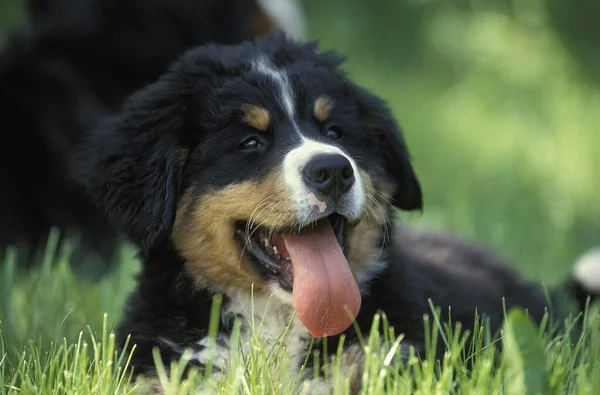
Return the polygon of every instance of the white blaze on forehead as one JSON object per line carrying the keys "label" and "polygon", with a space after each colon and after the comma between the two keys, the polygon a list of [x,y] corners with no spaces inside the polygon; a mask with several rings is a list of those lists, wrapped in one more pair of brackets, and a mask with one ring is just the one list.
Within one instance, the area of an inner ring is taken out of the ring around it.
{"label": "white blaze on forehead", "polygon": [[315,156],[321,154],[338,154],[344,156],[350,163],[353,169],[355,177],[355,182],[351,190],[346,193],[342,214],[348,217],[358,217],[362,210],[365,199],[365,193],[356,162],[339,148],[335,146],[318,142],[305,138],[302,134],[296,121],[294,93],[288,76],[284,70],[276,68],[265,55],[261,55],[252,62],[253,71],[269,78],[277,87],[278,100],[294,129],[301,137],[302,144],[289,152],[285,157],[283,165],[283,177],[295,206],[297,214],[299,220],[311,222],[312,208],[316,206],[321,214],[327,210],[327,203],[318,199],[314,192],[310,191],[303,181],[302,172],[307,163]]}
{"label": "white blaze on forehead", "polygon": [[319,200],[315,195],[306,185],[302,177],[303,169],[311,159],[320,154],[336,154],[344,156],[350,163],[353,169],[355,177],[355,183],[346,196],[348,200],[345,205],[348,212],[342,214],[349,217],[358,217],[362,209],[365,199],[365,193],[363,187],[363,183],[355,161],[338,147],[308,139],[302,136],[302,141],[301,145],[293,149],[285,156],[283,164],[283,176],[285,184],[289,188],[291,197],[294,201],[299,217],[303,220],[307,220],[311,213],[311,208],[315,206],[319,207],[319,212],[323,213],[327,207],[326,203]]}
{"label": "white blaze on forehead", "polygon": [[287,75],[284,71],[276,68],[274,66],[266,57],[262,56],[253,62],[253,66],[255,71],[270,78],[277,85],[279,92],[278,91],[279,100],[293,124],[297,128],[295,121],[295,113],[294,94]]}

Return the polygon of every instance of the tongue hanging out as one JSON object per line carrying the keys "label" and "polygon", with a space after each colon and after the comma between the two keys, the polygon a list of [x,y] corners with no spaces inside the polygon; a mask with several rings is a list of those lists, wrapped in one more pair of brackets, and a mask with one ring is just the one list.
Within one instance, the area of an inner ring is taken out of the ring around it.
{"label": "tongue hanging out", "polygon": [[346,259],[339,244],[329,221],[323,220],[316,227],[299,234],[288,234],[282,235],[275,242],[279,251],[291,260],[293,268],[293,305],[300,319],[312,335],[319,338],[339,334],[349,327],[359,311],[361,303],[361,296]]}

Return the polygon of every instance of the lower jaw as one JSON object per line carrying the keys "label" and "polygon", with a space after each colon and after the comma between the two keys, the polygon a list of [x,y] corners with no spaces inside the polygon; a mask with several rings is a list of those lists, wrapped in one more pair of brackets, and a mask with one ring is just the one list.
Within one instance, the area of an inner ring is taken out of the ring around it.
{"label": "lower jaw", "polygon": [[290,294],[293,290],[293,281],[291,282],[282,278],[278,278],[277,281],[279,285],[283,290],[289,292]]}
{"label": "lower jaw", "polygon": [[257,277],[260,278],[260,282],[264,288],[272,289],[273,286],[276,286],[282,290],[291,294],[293,290],[293,281],[284,278],[279,275],[269,272],[264,268],[262,262],[256,262],[257,258],[253,256],[250,259],[254,260],[250,264],[253,277]]}

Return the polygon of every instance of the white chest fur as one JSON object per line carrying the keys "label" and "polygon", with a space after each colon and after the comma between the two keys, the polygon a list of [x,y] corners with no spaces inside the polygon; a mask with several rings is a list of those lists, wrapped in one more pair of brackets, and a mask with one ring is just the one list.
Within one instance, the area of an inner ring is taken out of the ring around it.
{"label": "white chest fur", "polygon": [[227,304],[223,306],[223,319],[229,319],[237,317],[241,325],[240,342],[243,353],[248,353],[251,345],[260,345],[265,353],[281,353],[285,357],[288,371],[292,372],[298,370],[303,362],[311,342],[312,337],[295,313],[290,301],[282,299],[274,295],[253,295],[237,290],[230,290],[227,294],[229,300]]}

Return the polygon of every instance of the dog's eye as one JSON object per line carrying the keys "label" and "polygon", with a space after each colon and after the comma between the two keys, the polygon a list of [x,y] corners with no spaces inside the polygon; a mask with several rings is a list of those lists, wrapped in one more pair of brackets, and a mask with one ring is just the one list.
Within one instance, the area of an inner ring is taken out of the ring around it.
{"label": "dog's eye", "polygon": [[237,147],[238,150],[243,151],[253,151],[258,149],[262,147],[262,144],[258,138],[254,137],[250,137],[242,141]]}
{"label": "dog's eye", "polygon": [[327,138],[335,140],[339,139],[342,135],[342,130],[338,126],[332,125],[327,128],[327,129],[324,134]]}

